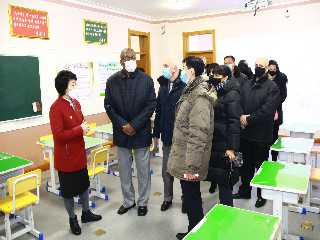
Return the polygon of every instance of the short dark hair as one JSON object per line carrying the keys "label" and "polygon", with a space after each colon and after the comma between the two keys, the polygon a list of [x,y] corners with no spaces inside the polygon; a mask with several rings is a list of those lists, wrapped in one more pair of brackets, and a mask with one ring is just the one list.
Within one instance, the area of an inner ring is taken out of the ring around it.
{"label": "short dark hair", "polygon": [[231,70],[228,66],[224,65],[220,65],[216,70],[216,72],[215,73],[219,75],[222,75],[224,77],[228,76],[228,78],[231,78],[232,76],[232,74]]}
{"label": "short dark hair", "polygon": [[277,62],[278,61],[273,60],[270,60],[268,66],[272,65],[276,66],[276,68],[279,72],[279,66]]}
{"label": "short dark hair", "polygon": [[224,59],[224,60],[228,58],[230,58],[234,61],[232,62],[235,62],[235,57],[231,55],[227,55],[229,56],[225,56]]}
{"label": "short dark hair", "polygon": [[61,70],[57,75],[55,79],[55,87],[59,95],[60,96],[61,96],[65,95],[68,84],[70,80],[77,80],[77,78],[75,74],[70,71],[66,70]]}
{"label": "short dark hair", "polygon": [[212,64],[207,64],[206,69],[206,73],[208,77],[212,71],[213,75],[216,71],[216,70],[219,66],[219,64],[217,63],[210,63]]}
{"label": "short dark hair", "polygon": [[198,57],[193,56],[189,56],[183,59],[183,63],[185,63],[188,69],[193,68],[195,72],[195,76],[197,77],[202,75],[204,71],[205,65],[202,59]]}

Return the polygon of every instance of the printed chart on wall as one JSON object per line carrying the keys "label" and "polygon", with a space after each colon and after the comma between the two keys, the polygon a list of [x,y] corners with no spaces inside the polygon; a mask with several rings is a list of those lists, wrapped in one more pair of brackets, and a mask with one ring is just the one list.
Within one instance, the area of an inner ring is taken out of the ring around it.
{"label": "printed chart on wall", "polygon": [[82,100],[88,99],[92,93],[93,89],[93,66],[92,62],[84,62],[82,63],[81,62],[77,63],[67,64],[62,67],[62,69],[71,71],[72,72],[77,75],[77,85],[76,89],[75,89],[72,97]]}
{"label": "printed chart on wall", "polygon": [[119,62],[113,61],[109,61],[111,62],[98,62],[94,63],[94,76],[95,84],[97,85],[99,93],[99,96],[105,96],[105,92],[106,82],[109,77],[122,69],[122,67]]}

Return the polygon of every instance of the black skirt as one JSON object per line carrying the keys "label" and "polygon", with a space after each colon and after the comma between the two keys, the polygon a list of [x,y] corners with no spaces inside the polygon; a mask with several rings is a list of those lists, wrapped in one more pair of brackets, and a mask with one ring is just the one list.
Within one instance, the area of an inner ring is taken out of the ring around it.
{"label": "black skirt", "polygon": [[71,198],[79,195],[86,191],[89,188],[90,184],[87,167],[86,168],[76,172],[63,172],[59,171],[58,173],[60,185],[60,189],[62,197],[65,198]]}

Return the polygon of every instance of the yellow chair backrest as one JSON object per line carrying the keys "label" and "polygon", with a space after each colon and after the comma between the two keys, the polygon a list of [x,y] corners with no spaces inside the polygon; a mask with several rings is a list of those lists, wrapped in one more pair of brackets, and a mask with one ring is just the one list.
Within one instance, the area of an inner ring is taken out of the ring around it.
{"label": "yellow chair backrest", "polygon": [[43,136],[40,137],[40,142],[41,142],[52,139],[53,137],[53,135],[51,134]]}
{"label": "yellow chair backrest", "polygon": [[91,129],[87,132],[86,136],[90,136],[94,135],[95,131],[93,130],[96,128],[97,124],[95,123],[90,123],[89,125],[89,129]]}
{"label": "yellow chair backrest", "polygon": [[91,159],[90,168],[91,166],[93,178],[95,176],[96,168],[96,167],[100,165],[104,165],[105,162],[109,162],[109,148],[107,147],[102,146],[102,147],[97,148],[91,151],[90,157]]}
{"label": "yellow chair backrest", "polygon": [[92,158],[93,162],[93,164],[97,165],[103,163],[108,162],[109,160],[109,148],[104,146],[93,150],[91,153]]}
{"label": "yellow chair backrest", "polygon": [[15,195],[18,195],[38,188],[41,184],[41,171],[42,170],[38,169],[15,177],[13,177],[7,180],[7,184],[9,196],[12,197]]}

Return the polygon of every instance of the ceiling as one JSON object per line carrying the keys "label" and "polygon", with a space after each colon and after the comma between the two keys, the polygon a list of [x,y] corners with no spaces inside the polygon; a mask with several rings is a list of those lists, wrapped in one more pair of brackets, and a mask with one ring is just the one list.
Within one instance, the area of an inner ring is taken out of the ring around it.
{"label": "ceiling", "polygon": [[[204,14],[218,11],[222,11],[240,9],[244,8],[244,4],[250,0],[74,0],[74,1],[88,4],[120,11],[126,13],[131,14],[135,14],[144,17],[155,19],[159,19],[174,18],[183,16]],[[273,0],[274,4],[275,2],[282,3],[291,1],[295,0]]]}

